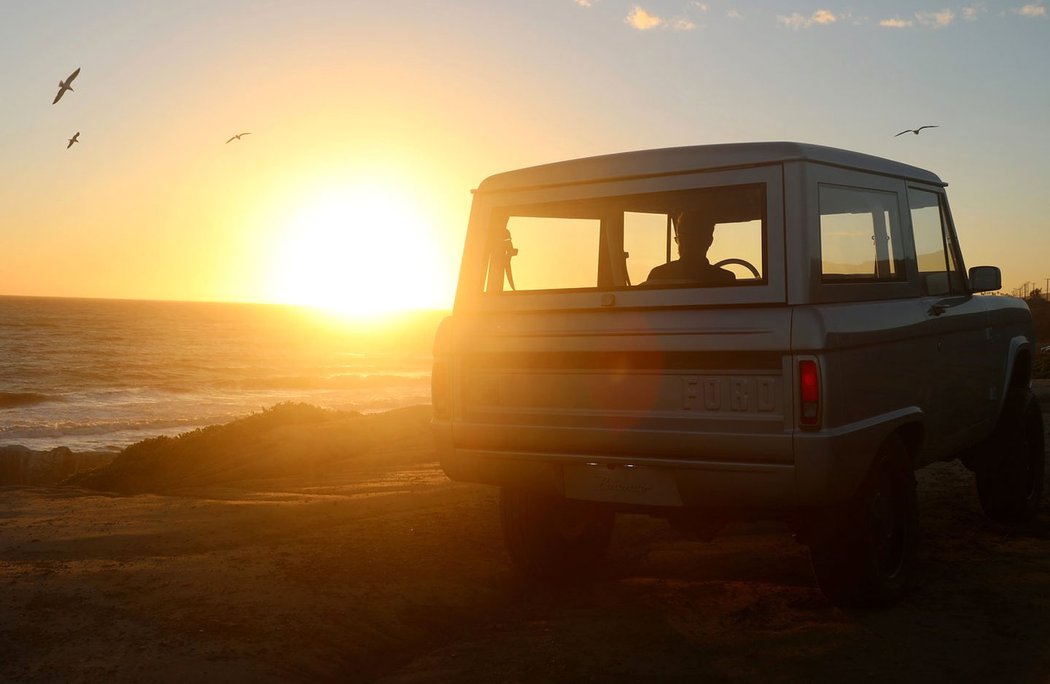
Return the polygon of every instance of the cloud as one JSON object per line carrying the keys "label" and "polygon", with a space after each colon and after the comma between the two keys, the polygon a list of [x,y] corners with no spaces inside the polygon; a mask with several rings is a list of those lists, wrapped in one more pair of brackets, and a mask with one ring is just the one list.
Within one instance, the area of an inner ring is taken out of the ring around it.
{"label": "cloud", "polygon": [[736,9],[730,9],[725,12],[727,18],[741,20],[745,17]]}
{"label": "cloud", "polygon": [[777,16],[777,23],[786,27],[796,30],[804,28],[809,28],[815,25],[826,25],[834,23],[838,20],[838,16],[827,10],[821,8],[808,17],[796,12],[789,16]]}
{"label": "cloud", "polygon": [[802,28],[805,26],[807,19],[802,15],[798,13],[795,13],[788,17],[782,16],[777,16],[777,23],[792,29],[797,29]]}
{"label": "cloud", "polygon": [[1027,17],[1046,17],[1047,15],[1046,7],[1038,4],[1028,4],[1014,10],[1019,15]]}
{"label": "cloud", "polygon": [[924,26],[937,29],[949,26],[955,20],[955,13],[950,9],[946,9],[936,12],[917,12],[915,16],[918,23]]}
{"label": "cloud", "polygon": [[696,28],[696,24],[688,18],[680,18],[666,19],[650,13],[640,6],[634,6],[631,12],[625,19],[625,23],[640,31],[644,31],[657,28],[669,28],[675,31],[690,31]]}
{"label": "cloud", "polygon": [[657,16],[650,14],[645,10],[639,6],[635,6],[625,20],[629,25],[638,30],[649,30],[665,24],[665,20]]}
{"label": "cloud", "polygon": [[970,21],[976,20],[980,14],[986,11],[986,9],[983,3],[975,3],[975,4],[968,6],[962,8],[962,15],[965,20]]}
{"label": "cloud", "polygon": [[579,5],[585,7],[591,7],[593,3],[592,4],[592,0],[573,0]]}
{"label": "cloud", "polygon": [[812,14],[812,21],[821,25],[834,23],[837,21],[837,17],[829,11],[821,9]]}
{"label": "cloud", "polygon": [[890,28],[909,28],[913,25],[913,21],[897,18],[892,18],[890,19],[884,19],[879,21],[879,26]]}
{"label": "cloud", "polygon": [[707,4],[694,0],[691,4],[691,6],[701,12],[707,12],[709,8]]}
{"label": "cloud", "polygon": [[[879,20],[879,25],[883,27],[900,29],[911,28],[917,25],[928,28],[939,29],[947,27],[955,21],[956,15],[950,8],[935,12],[916,12],[913,19],[904,19],[897,17]],[[973,10],[972,15],[965,8],[962,15],[968,19],[972,19],[980,9],[977,5],[967,9]]]}

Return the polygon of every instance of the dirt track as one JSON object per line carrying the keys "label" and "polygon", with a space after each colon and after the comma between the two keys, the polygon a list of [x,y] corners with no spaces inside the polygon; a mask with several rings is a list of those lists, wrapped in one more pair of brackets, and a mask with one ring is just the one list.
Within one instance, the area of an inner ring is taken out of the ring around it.
{"label": "dirt track", "polygon": [[660,520],[621,515],[606,568],[593,586],[560,593],[526,588],[512,578],[499,536],[494,490],[448,482],[434,464],[406,468],[350,472],[321,486],[289,480],[269,482],[265,492],[212,491],[200,496],[103,496],[74,489],[4,488],[0,496],[0,681],[379,681],[383,682],[886,681],[1048,681],[1050,672],[1050,506],[1032,531],[1014,534],[986,521],[979,509],[970,474],[958,464],[942,464],[919,472],[923,542],[919,583],[904,604],[884,612],[849,614],[833,608],[816,588],[805,549],[776,527],[742,526],[708,544],[681,536]]}

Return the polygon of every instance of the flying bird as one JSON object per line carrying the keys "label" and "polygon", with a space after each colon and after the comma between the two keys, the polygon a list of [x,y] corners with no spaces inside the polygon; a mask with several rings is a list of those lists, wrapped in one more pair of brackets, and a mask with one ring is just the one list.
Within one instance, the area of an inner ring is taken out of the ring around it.
{"label": "flying bird", "polygon": [[244,132],[235,135],[227,140],[225,144],[229,144],[228,143],[233,141],[234,140],[239,140],[243,135],[247,135],[251,133],[249,132]]}
{"label": "flying bird", "polygon": [[935,128],[940,126],[934,125],[925,125],[915,129],[907,129],[898,133],[893,137],[897,137],[903,134],[910,132],[916,135],[918,135],[921,130],[928,128]]}
{"label": "flying bird", "polygon": [[67,90],[72,91],[73,89],[71,85],[74,80],[80,72],[81,69],[79,67],[74,71],[63,81],[59,81],[59,90],[54,99],[52,104],[57,103],[62,97]]}
{"label": "flying bird", "polygon": [[67,149],[69,149],[74,143],[78,143],[79,142],[78,137],[79,139],[80,131],[76,132],[74,136],[68,140]]}

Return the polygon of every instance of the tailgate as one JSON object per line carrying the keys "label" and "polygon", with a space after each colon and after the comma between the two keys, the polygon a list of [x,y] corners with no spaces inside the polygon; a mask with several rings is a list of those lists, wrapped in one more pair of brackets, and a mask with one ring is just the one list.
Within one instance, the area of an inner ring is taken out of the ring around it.
{"label": "tailgate", "polygon": [[641,312],[619,311],[572,311],[489,314],[456,318],[453,368],[453,447],[460,449],[503,453],[625,457],[630,459],[740,463],[791,464],[792,460],[790,433],[792,412],[789,347],[791,312],[786,306],[733,309],[704,308]]}

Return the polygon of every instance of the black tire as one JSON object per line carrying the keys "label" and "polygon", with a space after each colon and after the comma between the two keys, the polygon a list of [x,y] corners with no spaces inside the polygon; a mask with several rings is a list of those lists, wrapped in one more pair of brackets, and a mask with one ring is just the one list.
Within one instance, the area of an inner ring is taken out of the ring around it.
{"label": "black tire", "polygon": [[824,532],[810,542],[812,563],[820,589],[836,605],[842,608],[878,608],[892,605],[902,598],[910,586],[916,567],[918,536],[918,509],[915,479],[905,447],[897,436],[892,436],[881,448],[875,471],[854,499],[840,511],[833,512],[834,517]]}
{"label": "black tire", "polygon": [[607,550],[614,523],[614,511],[592,503],[538,495],[511,488],[502,488],[500,500],[501,522],[505,543],[515,570],[528,579],[545,582],[560,583],[580,581],[589,578]]}
{"label": "black tire", "polygon": [[1023,525],[1032,521],[1038,513],[1044,485],[1045,461],[1043,421],[1039,401],[1029,389],[1011,391],[1007,397],[999,423],[987,445],[997,453],[990,455],[976,471],[976,482],[980,503],[986,515],[993,521],[1013,525]]}

